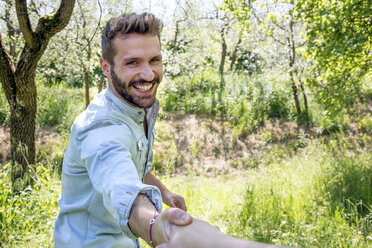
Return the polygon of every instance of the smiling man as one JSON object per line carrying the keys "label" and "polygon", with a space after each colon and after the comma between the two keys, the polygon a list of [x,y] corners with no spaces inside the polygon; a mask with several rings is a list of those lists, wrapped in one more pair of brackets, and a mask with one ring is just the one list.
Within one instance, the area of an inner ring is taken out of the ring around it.
{"label": "smiling man", "polygon": [[[155,94],[162,79],[162,57],[160,47],[161,22],[153,15],[149,13],[137,14],[126,14],[112,19],[107,23],[102,35],[102,57],[100,61],[103,74],[108,78],[109,87],[95,97],[86,110],[77,117],[71,129],[71,134],[63,160],[61,198],[59,202],[60,210],[55,227],[54,238],[56,247],[140,247],[137,237],[142,238],[151,245],[155,246],[168,241],[171,224],[186,225],[191,223],[191,217],[185,213],[186,205],[182,197],[169,191],[151,171],[152,152],[155,131],[154,127],[159,109],[159,104]],[[162,213],[162,201],[171,207]]]}

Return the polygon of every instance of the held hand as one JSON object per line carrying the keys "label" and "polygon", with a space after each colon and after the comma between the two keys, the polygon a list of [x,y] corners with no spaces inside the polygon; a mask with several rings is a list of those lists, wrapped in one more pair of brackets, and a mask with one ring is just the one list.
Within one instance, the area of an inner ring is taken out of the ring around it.
{"label": "held hand", "polygon": [[230,241],[230,237],[221,233],[217,227],[213,226],[206,222],[198,219],[193,219],[192,224],[185,226],[179,226],[171,225],[169,230],[170,232],[170,236],[168,236],[168,242],[155,247],[158,248],[209,248],[211,247],[216,248],[225,247],[229,247],[229,245],[225,243]]}
{"label": "held hand", "polygon": [[169,241],[169,239],[171,236],[171,227],[174,226],[183,226],[191,224],[193,220],[191,216],[185,212],[179,209],[175,208],[168,208],[161,214],[156,218],[155,222],[152,227],[152,237],[153,243],[155,246]]}
{"label": "held hand", "polygon": [[168,190],[167,190],[162,193],[163,202],[169,206],[169,207],[183,209],[181,210],[187,211],[187,208],[185,203],[184,198]]}
{"label": "held hand", "polygon": [[238,248],[289,248],[289,247],[274,245],[239,239],[233,237],[229,235],[221,233],[218,227],[210,225],[210,224],[204,221],[194,218],[191,224],[183,226],[179,226],[174,225],[168,226],[168,232],[170,232],[167,237],[168,241],[155,247],[158,248],[224,248],[231,247]]}

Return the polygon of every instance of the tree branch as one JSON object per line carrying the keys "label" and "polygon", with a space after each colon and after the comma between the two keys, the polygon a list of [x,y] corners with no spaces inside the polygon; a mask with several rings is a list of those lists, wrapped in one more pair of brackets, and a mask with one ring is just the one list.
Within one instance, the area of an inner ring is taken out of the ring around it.
{"label": "tree branch", "polygon": [[12,91],[16,90],[15,89],[14,80],[15,67],[10,55],[8,53],[3,42],[1,34],[0,35],[0,81],[4,89],[5,94],[9,102],[12,102],[11,96]]}
{"label": "tree branch", "polygon": [[19,24],[20,28],[26,43],[32,48],[37,44],[36,40],[36,36],[32,28],[27,9],[27,5],[26,0],[16,0],[15,4],[16,8],[17,17]]}
{"label": "tree branch", "polygon": [[48,40],[54,35],[63,29],[68,23],[72,13],[75,4],[75,0],[61,0],[61,3],[58,10],[55,12],[49,15],[45,15],[40,18],[36,29],[36,33],[42,37]]}

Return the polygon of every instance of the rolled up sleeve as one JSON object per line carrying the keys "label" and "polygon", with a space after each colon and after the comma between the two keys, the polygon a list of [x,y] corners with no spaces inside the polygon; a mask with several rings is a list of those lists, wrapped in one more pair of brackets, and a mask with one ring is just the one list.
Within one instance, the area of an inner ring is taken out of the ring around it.
{"label": "rolled up sleeve", "polygon": [[138,238],[130,231],[128,224],[129,215],[134,201],[139,193],[146,194],[153,203],[156,209],[161,213],[162,207],[161,193],[158,188],[151,185],[143,184],[138,175],[135,164],[133,163],[131,150],[135,148],[131,131],[125,124],[120,125],[111,125],[104,127],[88,129],[89,130],[80,133],[77,137],[77,141],[81,150],[81,159],[86,166],[88,174],[96,192],[102,195],[103,200],[103,204],[107,210],[117,221],[123,232],[130,238],[134,239]]}

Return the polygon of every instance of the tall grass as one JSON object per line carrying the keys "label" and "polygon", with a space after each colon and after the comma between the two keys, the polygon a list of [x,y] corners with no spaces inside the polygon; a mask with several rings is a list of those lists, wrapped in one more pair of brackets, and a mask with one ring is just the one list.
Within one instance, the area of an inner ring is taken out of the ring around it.
{"label": "tall grass", "polygon": [[59,197],[59,189],[60,185],[59,180],[56,180],[56,175],[51,174],[51,170],[39,164],[31,173],[36,182],[33,187],[29,187],[22,191],[18,191],[12,187],[10,180],[10,168],[6,166],[0,169],[0,227],[1,231],[0,238],[0,247],[53,247],[52,243],[53,239],[53,228],[58,210],[57,202]]}
{"label": "tall grass", "polygon": [[235,222],[230,227],[229,232],[244,238],[270,243],[283,244],[296,247],[372,247],[372,154],[367,152],[356,154],[350,156],[335,154],[326,147],[319,144],[312,144],[304,151],[291,159],[262,169],[257,173],[249,176],[243,209],[235,218]]}

